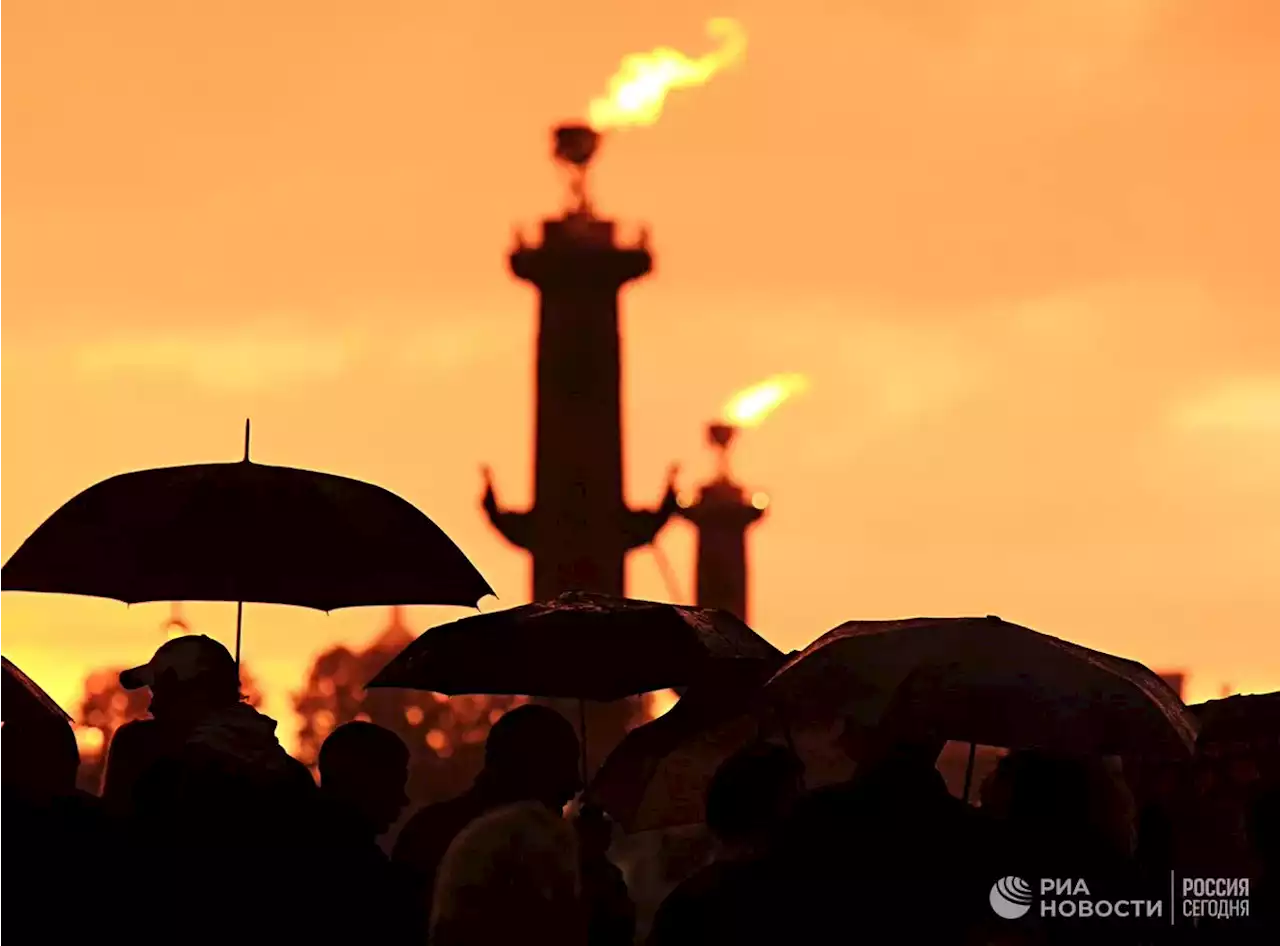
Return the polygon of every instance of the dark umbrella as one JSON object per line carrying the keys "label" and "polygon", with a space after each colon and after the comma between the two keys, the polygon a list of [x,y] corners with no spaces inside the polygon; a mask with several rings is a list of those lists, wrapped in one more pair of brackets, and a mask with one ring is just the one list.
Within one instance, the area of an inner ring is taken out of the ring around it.
{"label": "dark umbrella", "polygon": [[926,618],[895,621],[849,622],[824,635],[791,660],[765,685],[764,696],[796,719],[815,712],[843,717],[871,729],[889,717],[904,732],[1007,748],[1035,748],[1087,754],[1113,754],[1167,745],[1189,754],[1194,746],[1197,724],[1178,696],[1161,678],[1140,663],[1093,650],[992,617],[982,618]]}
{"label": "dark umbrella", "polygon": [[782,654],[729,612],[582,593],[568,593],[552,601],[472,616],[428,630],[391,661],[367,686],[417,689],[449,694],[509,694],[548,698],[611,701],[655,690],[687,686],[715,672],[716,665],[738,661],[777,661]]}
{"label": "dark umbrella", "polygon": [[796,719],[820,706],[823,713],[840,715],[859,726],[874,730],[890,719],[895,730],[905,735],[965,741],[971,744],[964,788],[968,796],[977,744],[1089,754],[1116,754],[1164,750],[1189,754],[1194,747],[1198,724],[1166,681],[1140,663],[1100,652],[989,616],[985,618],[922,618],[894,621],[848,622],[827,633],[786,664],[764,688],[766,698]]}
{"label": "dark umbrella", "polygon": [[969,783],[976,744],[1088,754],[1147,752],[1154,748],[1188,755],[1195,742],[1196,720],[1166,683],[1140,663],[1089,649],[994,618],[947,618],[849,623],[836,628],[791,658],[761,688],[717,689],[714,708],[677,705],[660,719],[633,730],[604,764],[592,788],[610,813],[636,830],[685,824],[701,811],[701,799],[718,763],[758,738],[787,739],[805,763],[807,784],[813,788],[841,779],[846,726],[887,739],[957,740],[970,743]]}
{"label": "dark umbrella", "polygon": [[661,689],[686,686],[698,679],[717,661],[777,659],[781,653],[730,612],[582,593],[568,593],[552,601],[471,616],[427,630],[378,673],[368,686],[427,690],[452,695],[485,693],[609,701]]}
{"label": "dark umbrella", "polygon": [[17,725],[37,724],[46,726],[49,722],[71,725],[72,719],[43,689],[7,658],[0,658],[3,668],[3,689],[0,697],[4,724],[13,723]]}
{"label": "dark umbrella", "polygon": [[[242,462],[174,467],[123,474],[98,483],[67,502],[34,532],[4,565],[0,580],[5,590],[69,594],[110,598],[128,603],[191,600],[284,604],[326,611],[349,607],[402,604],[474,606],[493,590],[452,540],[415,506],[379,486],[331,474],[251,463],[248,458],[248,424]],[[238,610],[236,656],[240,649],[240,614]]]}

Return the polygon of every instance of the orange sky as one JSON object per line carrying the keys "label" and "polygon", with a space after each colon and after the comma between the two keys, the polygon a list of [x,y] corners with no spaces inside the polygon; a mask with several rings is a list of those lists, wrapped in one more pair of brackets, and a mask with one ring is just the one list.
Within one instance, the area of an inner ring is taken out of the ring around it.
{"label": "orange sky", "polygon": [[[805,372],[813,388],[741,439],[734,462],[741,479],[772,494],[771,514],[752,536],[753,623],[782,648],[798,646],[847,618],[988,612],[1153,665],[1191,668],[1190,699],[1280,687],[1280,275],[1280,6],[1269,0],[805,0],[698,5],[560,0],[553,13],[495,0],[324,0],[183,4],[162,0],[12,0],[3,31],[3,556],[60,504],[93,481],[132,468],[238,458],[243,417],[253,416],[256,459],[371,479],[417,503],[453,536],[510,604],[527,594],[527,560],[493,534],[478,509],[481,462],[493,464],[504,502],[530,497],[533,295],[504,269],[511,228],[560,207],[560,183],[548,159],[550,122],[580,116],[625,54],[665,43],[700,53],[707,16],[734,15],[751,34],[745,66],[673,98],[659,124],[609,138],[594,179],[601,210],[653,228],[657,272],[624,301],[627,489],[635,503],[656,501],[668,462],[684,460],[688,488],[710,468],[701,428],[735,389],[777,372]],[[4,594],[3,651],[70,707],[88,670],[147,658],[167,608]],[[290,732],[286,698],[318,648],[374,635],[382,615],[248,607],[245,654]],[[688,594],[693,538],[682,523],[660,537]],[[234,606],[191,606],[197,629],[231,640]],[[667,595],[651,554],[631,559],[631,594]],[[460,612],[416,609],[422,627]]]}

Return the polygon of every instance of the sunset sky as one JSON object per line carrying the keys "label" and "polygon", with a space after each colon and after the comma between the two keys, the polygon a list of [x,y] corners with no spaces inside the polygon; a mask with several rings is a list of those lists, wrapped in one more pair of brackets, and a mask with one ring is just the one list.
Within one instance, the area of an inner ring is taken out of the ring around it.
{"label": "sunset sky", "polygon": [[[494,0],[244,0],[237,2],[10,0],[3,34],[3,553],[6,558],[58,505],[97,480],[133,468],[238,459],[243,418],[253,417],[255,459],[370,479],[420,505],[471,557],[508,605],[526,599],[529,561],[492,532],[479,509],[481,463],[493,465],[502,501],[521,507],[531,496],[534,295],[505,269],[512,229],[560,209],[563,185],[549,159],[549,125],[582,115],[626,54],[665,44],[701,53],[707,17],[735,16],[750,35],[745,63],[700,88],[674,93],[659,123],[607,137],[593,184],[601,211],[651,228],[657,271],[624,298],[626,466],[631,501],[654,503],[673,460],[690,490],[712,469],[702,430],[734,391],[777,372],[806,374],[811,387],[738,442],[734,470],[773,503],[752,537],[752,623],[781,648],[799,647],[844,619],[990,613],[1163,669],[1189,669],[1189,700],[1280,688],[1280,7],[1272,0],[749,0],[705,8],[687,0],[498,3]],[[88,670],[146,660],[168,607],[5,593],[2,650],[70,709]],[[318,649],[372,638],[384,614],[247,607],[244,652],[288,738],[296,728],[287,701]],[[692,533],[679,523],[659,536],[687,596],[692,589]],[[629,561],[631,595],[669,596],[651,552]],[[235,605],[189,606],[196,629],[231,642]],[[423,628],[463,612],[422,608],[412,618]]]}

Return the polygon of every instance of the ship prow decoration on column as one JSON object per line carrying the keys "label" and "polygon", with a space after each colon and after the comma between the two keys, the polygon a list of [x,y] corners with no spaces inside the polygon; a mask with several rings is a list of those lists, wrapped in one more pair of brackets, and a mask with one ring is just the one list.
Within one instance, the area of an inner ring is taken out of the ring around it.
{"label": "ship prow decoration on column", "polygon": [[484,508],[495,528],[511,543],[533,555],[533,600],[548,600],[570,590],[625,596],[625,556],[630,550],[650,544],[678,508],[673,468],[662,501],[652,509],[630,509],[624,497],[621,404],[621,344],[619,332],[619,296],[624,286],[647,275],[654,265],[644,237],[635,245],[621,245],[616,238],[614,222],[596,216],[587,187],[587,171],[599,147],[600,135],[586,125],[566,124],[553,130],[554,156],[569,177],[569,203],[562,217],[542,221],[542,242],[530,245],[518,236],[509,260],[512,274],[536,287],[540,295],[536,377],[536,431],[534,504],[523,512],[500,507],[489,468],[485,468]]}

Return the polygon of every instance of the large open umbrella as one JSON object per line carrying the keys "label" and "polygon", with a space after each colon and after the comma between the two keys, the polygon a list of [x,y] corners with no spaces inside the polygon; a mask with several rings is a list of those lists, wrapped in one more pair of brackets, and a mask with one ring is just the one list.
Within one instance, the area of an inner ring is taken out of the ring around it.
{"label": "large open umbrella", "polygon": [[1196,722],[1173,690],[1157,675],[1138,662],[1103,653],[990,616],[985,618],[923,618],[895,621],[854,621],[828,632],[789,661],[764,688],[764,697],[796,720],[814,712],[840,716],[872,729],[890,713],[899,728],[945,739],[1012,748],[1034,748],[1088,754],[1117,754],[1162,745],[1189,754],[1195,745]]}
{"label": "large open umbrella", "polygon": [[235,658],[239,659],[243,602],[284,604],[321,610],[380,605],[474,605],[493,590],[453,541],[418,508],[380,486],[326,473],[257,464],[249,461],[249,427],[246,423],[244,459],[240,462],[173,467],[128,473],[102,481],[74,497],[43,523],[4,564],[0,579],[4,590],[96,596],[132,603],[185,600],[238,602]]}
{"label": "large open umbrella", "polygon": [[554,600],[466,617],[425,631],[380,672],[367,686],[428,690],[448,694],[511,694],[537,697],[610,701],[651,691],[690,685],[719,661],[776,660],[781,653],[735,616],[724,611],[582,593],[567,593]]}
{"label": "large open umbrella", "polygon": [[777,661],[781,653],[730,612],[582,593],[569,593],[551,601],[472,616],[428,630],[401,652],[366,686],[417,689],[449,694],[507,694],[578,701],[585,718],[585,700],[611,701],[651,691],[688,686],[715,673],[717,667],[743,661]]}
{"label": "large open umbrella", "polygon": [[857,622],[841,625],[786,661],[761,687],[717,687],[713,698],[703,697],[631,732],[604,763],[590,790],[616,819],[635,830],[687,824],[701,812],[701,798],[719,762],[758,739],[788,740],[806,765],[806,782],[813,788],[841,779],[844,750],[855,751],[856,740],[846,740],[846,727],[884,739],[955,740],[971,744],[965,791],[968,795],[976,744],[1086,754],[1170,752],[1188,756],[1194,744],[1197,723],[1165,681],[1137,662],[1099,652],[990,617]]}

